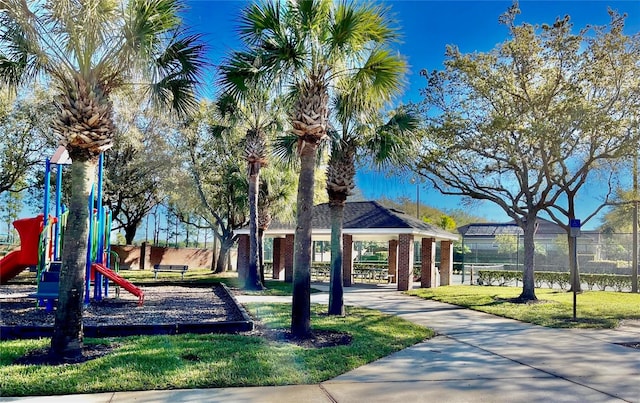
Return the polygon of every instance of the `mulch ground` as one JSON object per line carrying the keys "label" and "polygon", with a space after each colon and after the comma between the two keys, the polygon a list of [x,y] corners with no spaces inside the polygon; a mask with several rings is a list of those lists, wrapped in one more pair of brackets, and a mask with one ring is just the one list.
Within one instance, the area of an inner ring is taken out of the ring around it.
{"label": "mulch ground", "polygon": [[[112,288],[110,297],[99,301],[93,301],[84,309],[83,316],[85,326],[93,326],[195,323],[205,323],[242,320],[242,316],[233,301],[221,287],[198,287],[160,286],[158,287],[146,287],[144,305],[138,306],[138,298],[123,290],[119,291],[119,296],[115,299],[115,287]],[[35,293],[37,287],[29,285],[1,285],[0,290],[0,326],[53,326],[55,319],[55,313],[36,306],[35,300],[28,298],[29,294]]]}

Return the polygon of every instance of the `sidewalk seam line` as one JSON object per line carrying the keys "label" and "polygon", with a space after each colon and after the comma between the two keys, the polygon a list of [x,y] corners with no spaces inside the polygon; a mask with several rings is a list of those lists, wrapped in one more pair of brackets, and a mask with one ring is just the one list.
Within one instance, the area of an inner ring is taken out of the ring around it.
{"label": "sidewalk seam line", "polygon": [[338,403],[338,402],[330,393],[324,386],[321,382],[319,385],[320,390],[327,396],[327,398],[333,403]]}

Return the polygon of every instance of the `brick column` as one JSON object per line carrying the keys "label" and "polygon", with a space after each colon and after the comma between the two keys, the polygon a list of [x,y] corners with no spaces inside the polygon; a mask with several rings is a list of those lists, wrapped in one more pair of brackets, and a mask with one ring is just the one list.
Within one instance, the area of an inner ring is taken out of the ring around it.
{"label": "brick column", "polygon": [[413,263],[414,237],[410,234],[400,234],[398,244],[398,276],[397,289],[400,291],[405,291],[412,288],[413,276]]}
{"label": "brick column", "polygon": [[453,262],[453,254],[452,241],[448,241],[443,240],[441,243],[440,275],[440,285],[444,286],[452,284]]}
{"label": "brick column", "polygon": [[285,251],[284,245],[285,243],[283,238],[273,238],[273,266],[272,279],[279,279],[283,269],[284,269]]}
{"label": "brick column", "polygon": [[353,236],[348,234],[343,234],[343,286],[348,287],[352,286],[353,251]]}
{"label": "brick column", "polygon": [[397,282],[397,278],[398,248],[398,240],[388,240],[388,273],[392,278],[393,283]]}
{"label": "brick column", "polygon": [[434,238],[422,238],[421,249],[421,255],[422,259],[421,264],[421,288],[432,288],[437,286],[436,279],[435,258],[436,246]]}
{"label": "brick column", "polygon": [[239,235],[238,240],[237,264],[238,278],[240,285],[244,284],[247,275],[249,264],[249,256],[250,244],[249,235]]}
{"label": "brick column", "polygon": [[290,234],[285,237],[284,243],[284,264],[285,278],[285,282],[291,283],[293,280],[294,241],[294,234]]}

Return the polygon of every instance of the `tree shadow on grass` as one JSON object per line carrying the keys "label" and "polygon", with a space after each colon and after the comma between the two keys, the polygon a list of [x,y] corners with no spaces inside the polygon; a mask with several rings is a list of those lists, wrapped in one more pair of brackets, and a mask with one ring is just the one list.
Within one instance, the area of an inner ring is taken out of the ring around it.
{"label": "tree shadow on grass", "polygon": [[535,299],[537,300],[533,300],[523,299],[519,297],[511,298],[504,298],[495,295],[491,296],[492,301],[483,304],[479,304],[476,306],[497,306],[509,303],[509,304],[524,305],[533,305],[538,304],[553,303],[554,301]]}
{"label": "tree shadow on grass", "polygon": [[614,319],[608,318],[598,318],[578,317],[574,320],[572,317],[560,316],[552,316],[553,324],[548,327],[561,328],[579,328],[602,329],[606,329],[615,328],[618,322]]}
{"label": "tree shadow on grass", "polygon": [[29,351],[24,355],[14,360],[13,365],[49,365],[53,366],[71,364],[79,364],[105,356],[116,350],[120,345],[113,343],[107,344],[92,344],[83,346],[82,356],[64,359],[62,358],[52,356],[49,351],[49,347]]}

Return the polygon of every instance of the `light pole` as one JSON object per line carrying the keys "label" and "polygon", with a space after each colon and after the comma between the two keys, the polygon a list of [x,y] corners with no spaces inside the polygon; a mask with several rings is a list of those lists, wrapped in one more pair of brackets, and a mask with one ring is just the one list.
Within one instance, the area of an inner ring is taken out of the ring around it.
{"label": "light pole", "polygon": [[636,148],[633,164],[633,214],[632,218],[633,232],[633,237],[632,241],[633,245],[632,264],[632,271],[631,275],[632,281],[632,293],[638,293],[638,153]]}
{"label": "light pole", "polygon": [[416,216],[420,221],[420,191],[419,187],[420,183],[419,179],[415,177],[414,177],[409,181],[413,184],[416,184],[416,209],[417,211]]}
{"label": "light pole", "polygon": [[417,204],[417,218],[420,219],[420,198],[419,181],[416,185],[416,190],[417,198],[416,196]]}

